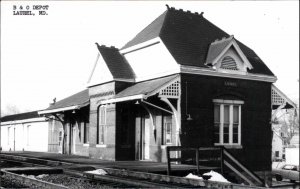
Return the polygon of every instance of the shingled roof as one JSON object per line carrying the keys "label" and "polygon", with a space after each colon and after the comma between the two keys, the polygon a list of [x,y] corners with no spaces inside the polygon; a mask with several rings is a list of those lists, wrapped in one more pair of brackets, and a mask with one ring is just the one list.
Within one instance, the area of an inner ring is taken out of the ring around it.
{"label": "shingled roof", "polygon": [[36,118],[40,117],[37,112],[39,111],[31,111],[33,112],[20,113],[18,114],[8,115],[0,118],[1,122],[12,121],[23,120],[27,119]]}
{"label": "shingled roof", "polygon": [[121,79],[119,78],[126,79],[133,79],[135,78],[134,73],[131,67],[124,57],[124,56],[120,54],[119,49],[118,49],[114,47],[107,47],[103,45],[99,46],[97,42],[96,44],[98,49],[107,65],[107,66],[111,73],[114,79]]}
{"label": "shingled roof", "polygon": [[154,91],[161,87],[165,84],[175,79],[178,75],[176,74],[177,75],[173,75],[165,77],[159,78],[141,82],[138,83],[125,89],[116,95],[115,98],[119,98],[136,95],[142,94],[145,95],[150,94]]}
{"label": "shingled roof", "polygon": [[[217,39],[227,38],[231,36],[204,18],[202,14],[192,13],[189,11],[177,10],[173,8],[168,8],[168,10],[166,11],[139,33],[121,49],[124,49],[144,42],[159,36],[169,51],[178,63],[182,65],[201,67],[207,67],[205,64],[209,46],[213,42]],[[268,75],[275,76],[271,71],[257,55],[254,51],[237,40],[236,40],[239,46],[253,67],[252,69],[247,72]]]}
{"label": "shingled roof", "polygon": [[89,96],[88,89],[86,89],[84,90],[79,92],[66,98],[59,101],[47,108],[46,110],[52,110],[62,108],[78,105],[82,107],[88,105],[89,103]]}

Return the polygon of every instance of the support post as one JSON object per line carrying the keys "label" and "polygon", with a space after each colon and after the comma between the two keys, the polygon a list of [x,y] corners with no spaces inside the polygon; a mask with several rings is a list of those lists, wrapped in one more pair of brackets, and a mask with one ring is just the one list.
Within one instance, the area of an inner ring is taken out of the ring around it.
{"label": "support post", "polygon": [[[161,98],[161,100],[165,102],[172,110],[173,114],[175,118],[176,126],[176,146],[180,146],[181,144],[179,135],[181,130],[181,125],[180,108],[180,99],[181,98],[177,99],[177,109],[175,108],[169,100],[170,99],[165,98]],[[181,156],[180,152],[178,151],[176,151],[176,158],[180,158],[178,157]]]}
{"label": "support post", "polygon": [[224,159],[223,148],[221,145],[220,150],[220,162],[221,174],[224,175]]}
{"label": "support post", "polygon": [[170,157],[170,151],[169,147],[166,147],[167,157],[167,175],[170,175],[171,170]]}

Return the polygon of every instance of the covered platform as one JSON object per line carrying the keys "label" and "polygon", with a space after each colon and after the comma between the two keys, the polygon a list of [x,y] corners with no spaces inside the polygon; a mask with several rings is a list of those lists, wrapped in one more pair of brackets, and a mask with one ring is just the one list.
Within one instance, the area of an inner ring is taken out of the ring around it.
{"label": "covered platform", "polygon": [[[94,169],[106,168],[110,168],[124,170],[141,172],[150,173],[163,174],[167,174],[167,163],[160,162],[142,161],[112,161],[96,159],[92,159],[88,157],[84,156],[72,155],[60,154],[40,152],[29,152],[25,151],[23,152],[2,152],[0,155],[8,155],[21,156],[27,158],[35,158],[52,161],[58,161],[66,163],[70,163],[82,166],[84,167],[89,166],[96,168]],[[197,170],[197,166],[193,165],[179,164],[172,164],[172,175],[184,176],[186,174],[191,173],[195,173]],[[199,166],[201,172],[208,172],[212,170],[218,171],[219,167]]]}

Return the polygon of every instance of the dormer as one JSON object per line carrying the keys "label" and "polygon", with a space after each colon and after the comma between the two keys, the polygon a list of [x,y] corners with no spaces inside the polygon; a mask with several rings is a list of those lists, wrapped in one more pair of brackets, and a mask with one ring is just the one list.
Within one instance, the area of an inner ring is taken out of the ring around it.
{"label": "dormer", "polygon": [[240,74],[244,75],[247,74],[247,69],[254,69],[240,48],[233,36],[231,36],[227,38],[222,38],[221,40],[217,40],[213,42],[210,44],[207,56],[206,62],[205,64],[214,68],[218,72],[227,73]]}

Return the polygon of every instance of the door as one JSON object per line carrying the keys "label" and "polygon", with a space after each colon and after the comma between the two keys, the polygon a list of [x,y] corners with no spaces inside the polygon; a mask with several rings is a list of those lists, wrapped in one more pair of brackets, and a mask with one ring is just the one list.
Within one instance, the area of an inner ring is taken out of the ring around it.
{"label": "door", "polygon": [[142,134],[143,134],[142,140],[143,142],[143,159],[145,160],[149,160],[150,158],[150,123],[151,123],[149,118],[145,118],[145,120]]}

